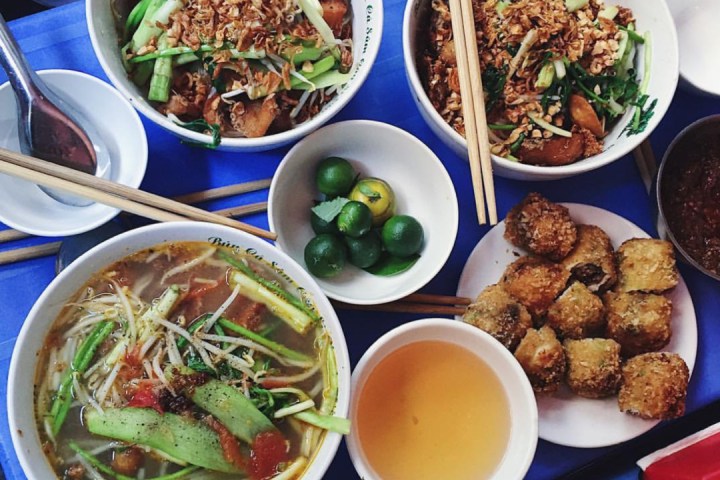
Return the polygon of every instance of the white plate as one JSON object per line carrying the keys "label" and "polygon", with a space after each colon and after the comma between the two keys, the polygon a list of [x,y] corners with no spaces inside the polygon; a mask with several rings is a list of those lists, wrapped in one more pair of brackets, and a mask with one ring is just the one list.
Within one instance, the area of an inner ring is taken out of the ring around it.
{"label": "white plate", "polygon": [[361,178],[378,177],[388,182],[395,193],[396,213],[414,216],[423,227],[425,239],[420,258],[407,272],[387,277],[373,275],[347,263],[341,274],[331,278],[315,278],[323,290],[331,298],[353,304],[377,304],[393,301],[416,291],[432,279],[442,267],[452,251],[458,227],[458,204],[453,184],[444,166],[434,153],[416,137],[392,125],[366,120],[352,120],[333,124],[322,128],[299,142],[288,153],[278,167],[270,187],[268,214],[270,229],[278,235],[276,245],[291,256],[295,261],[304,266],[304,248],[315,235],[310,224],[310,211],[319,195],[315,186],[314,175],[317,164],[327,156],[339,156],[348,160],[360,174]]}
{"label": "white plate", "polygon": [[[144,129],[138,115],[126,100],[108,84],[92,76],[79,72],[67,70],[47,70],[37,72],[50,88],[74,108],[88,118],[106,145],[110,156],[111,167],[110,180],[137,188],[143,179],[147,162],[147,141]],[[0,174],[0,221],[17,230],[40,236],[65,236],[85,232],[105,223],[119,213],[117,209],[97,203],[82,207],[70,206],[54,200],[32,183],[11,176]],[[15,151],[19,151],[16,101],[9,84],[5,83],[0,88],[0,146]]]}
{"label": "white plate", "polygon": [[[632,439],[651,429],[658,421],[644,420],[619,411],[616,396],[603,399],[587,399],[573,394],[564,386],[553,395],[536,395],[539,413],[539,438],[561,445],[586,448],[608,446]],[[486,287],[499,281],[506,266],[519,257],[515,254],[521,251],[503,238],[505,222],[501,222],[484,236],[470,255],[460,278],[457,295],[474,298]],[[668,295],[673,304],[672,330],[673,334],[669,345],[662,350],[678,353],[684,360],[692,374],[697,348],[697,328],[694,307],[685,282],[680,278],[678,285]],[[571,216],[576,223],[597,225],[607,233],[616,249],[625,240],[636,237],[647,238],[648,234],[629,221],[613,213],[591,206],[570,203],[564,205],[569,208]]]}

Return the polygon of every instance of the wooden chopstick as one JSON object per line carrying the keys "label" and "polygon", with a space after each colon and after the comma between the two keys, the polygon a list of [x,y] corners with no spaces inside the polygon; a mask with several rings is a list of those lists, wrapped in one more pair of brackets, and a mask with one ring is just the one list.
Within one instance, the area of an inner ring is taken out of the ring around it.
{"label": "wooden chopstick", "polygon": [[485,192],[485,197],[490,226],[498,223],[492,165],[492,160],[489,142],[489,133],[487,123],[482,74],[479,57],[472,0],[460,0],[465,37],[466,53],[468,57],[469,75],[471,83],[474,114],[473,118],[479,144],[479,160]]}
{"label": "wooden chopstick", "polygon": [[30,237],[31,235],[23,232],[12,229],[7,229],[0,232],[0,243],[10,242]]}
{"label": "wooden chopstick", "polygon": [[49,256],[57,253],[62,243],[58,241],[27,247],[0,252],[0,265],[8,264],[40,257]]}
{"label": "wooden chopstick", "polygon": [[471,303],[471,299],[463,297],[459,297],[429,294],[413,294],[393,302],[371,305],[357,305],[333,300],[332,303],[337,309],[367,311],[378,311],[398,313],[413,313],[443,315],[463,315],[466,310],[466,306]]}
{"label": "wooden chopstick", "polygon": [[[33,246],[14,249],[0,252],[0,265],[3,265],[17,262],[56,254],[60,248],[61,242],[53,242]],[[213,213],[228,217],[236,217],[264,211],[267,209],[267,202],[259,202],[257,203],[223,209],[214,211]],[[18,232],[14,230],[9,230],[6,232],[15,232],[20,234],[23,232]],[[22,234],[28,236],[30,235]]]}
{"label": "wooden chopstick", "polygon": [[267,202],[260,202],[256,203],[227,208],[213,211],[213,213],[227,217],[237,217],[265,211],[267,210],[268,204]]}
{"label": "wooden chopstick", "polygon": [[264,189],[270,186],[272,179],[262,179],[253,181],[230,185],[201,191],[173,197],[174,200],[183,203],[192,204],[211,200],[218,199]]}
{"label": "wooden chopstick", "polygon": [[473,188],[478,219],[479,224],[487,223],[485,200],[487,195],[487,207],[491,225],[497,224],[497,217],[490,151],[488,141],[487,119],[485,114],[484,97],[477,45],[475,26],[471,0],[450,0],[450,9],[454,42],[458,66],[463,113]]}
{"label": "wooden chopstick", "polygon": [[74,194],[148,218],[159,221],[197,220],[206,221],[233,227],[264,238],[275,240],[277,235],[269,231],[187,205],[156,195],[103,179],[59,165],[0,148],[0,173],[6,173],[50,188],[54,188]]}
{"label": "wooden chopstick", "polygon": [[400,302],[409,302],[433,304],[456,305],[469,305],[473,302],[470,298],[444,295],[426,294],[414,293],[416,294],[411,294],[398,300]]}
{"label": "wooden chopstick", "polygon": [[[262,179],[200,191],[173,197],[174,200],[184,203],[194,203],[223,198],[259,190],[269,187],[272,179]],[[238,217],[267,210],[267,202],[261,202],[253,204],[213,211],[214,213],[228,217]],[[33,235],[13,229],[0,230],[0,243],[10,242],[31,237]]]}
{"label": "wooden chopstick", "polygon": [[658,164],[651,145],[649,139],[646,139],[637,147],[633,151],[634,158],[640,172],[641,178],[648,193],[651,192],[654,179],[657,172]]}

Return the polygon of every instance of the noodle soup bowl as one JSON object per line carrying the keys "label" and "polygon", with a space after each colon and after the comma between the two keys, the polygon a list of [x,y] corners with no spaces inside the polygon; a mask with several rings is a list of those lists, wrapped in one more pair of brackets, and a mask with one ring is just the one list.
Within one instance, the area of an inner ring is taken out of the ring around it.
{"label": "noodle soup bowl", "polygon": [[[630,136],[624,129],[633,119],[634,108],[630,108],[616,121],[603,139],[604,147],[602,152],[567,165],[555,166],[543,166],[526,164],[492,155],[493,172],[501,177],[531,181],[555,180],[586,173],[618,160],[630,152],[649,136],[662,119],[670,105],[678,83],[679,65],[678,40],[674,22],[667,5],[664,0],[650,2],[643,0],[622,0],[617,2],[607,0],[606,5],[618,4],[632,9],[639,32],[648,32],[651,40],[649,71],[645,67],[644,58],[646,45],[639,49],[636,59],[636,67],[640,76],[649,75],[649,82],[647,86],[648,104],[657,99],[653,114],[642,132]],[[425,44],[424,38],[429,29],[431,0],[409,0],[406,6],[403,22],[403,51],[406,74],[412,95],[421,115],[434,133],[461,158],[468,159],[467,142],[463,136],[447,123],[434,107],[426,93],[420,71]]]}
{"label": "noodle soup bowl", "polygon": [[[9,372],[7,401],[9,422],[14,448],[26,476],[31,479],[57,478],[55,472],[46,458],[35,418],[35,376],[41,351],[53,324],[64,304],[97,272],[130,254],[167,242],[209,242],[223,245],[248,254],[270,265],[280,275],[290,277],[304,292],[305,300],[313,301],[322,319],[323,325],[332,342],[337,368],[338,395],[333,415],[347,417],[350,395],[350,367],[346,343],[339,321],[329,301],[312,278],[289,257],[265,241],[235,229],[199,222],[174,222],[144,227],[121,234],[91,249],[71,264],[52,281],[34,305],[24,323],[14,348]],[[321,479],[333,459],[341,439],[341,434],[327,432],[311,458],[301,479]]]}
{"label": "noodle soup bowl", "polygon": [[[348,0],[352,11],[353,51],[354,58],[349,81],[338,89],[338,93],[313,117],[289,130],[256,138],[223,137],[218,149],[222,150],[244,152],[265,151],[293,143],[326,123],[344,108],[360,89],[369,74],[380,47],[383,25],[383,9],[382,0]],[[86,0],[86,15],[89,33],[95,53],[106,75],[123,96],[129,100],[139,112],[160,127],[186,141],[210,145],[213,140],[211,135],[195,132],[182,127],[158,111],[147,98],[146,91],[133,83],[123,65],[120,47],[126,43],[121,37],[122,33],[117,27],[118,23],[124,24],[133,2],[126,0]]]}

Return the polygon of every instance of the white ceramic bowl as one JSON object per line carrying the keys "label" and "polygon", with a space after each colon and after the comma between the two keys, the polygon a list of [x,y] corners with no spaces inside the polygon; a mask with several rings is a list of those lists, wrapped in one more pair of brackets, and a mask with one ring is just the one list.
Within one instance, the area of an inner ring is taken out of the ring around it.
{"label": "white ceramic bowl", "polygon": [[[72,107],[88,119],[106,145],[111,160],[111,171],[108,179],[133,187],[138,187],[141,183],[146,169],[148,152],[146,135],[138,114],[122,96],[111,85],[84,73],[67,70],[46,70],[37,72],[51,90],[58,94]],[[0,221],[18,230],[40,236],[65,236],[85,232],[105,223],[119,213],[118,209],[97,203],[81,207],[67,205],[56,201],[30,182],[6,175],[0,175]],[[14,95],[8,82],[0,86],[0,147],[20,152],[18,136],[17,111]]]}
{"label": "white ceramic bowl", "polygon": [[[510,352],[491,336],[485,332],[464,323],[442,319],[425,319],[407,323],[385,334],[367,350],[357,365],[352,376],[352,389],[355,394],[350,403],[350,417],[352,424],[356,427],[358,401],[364,385],[373,369],[387,356],[403,346],[420,341],[443,341],[453,343],[472,351],[492,369],[502,384],[509,406],[511,429],[505,455],[489,480],[511,480],[523,478],[533,460],[538,438],[538,413],[534,395],[525,373]],[[353,463],[360,477],[366,480],[378,480],[378,476],[369,464],[358,437],[358,430],[354,427],[347,439],[348,449]],[[477,429],[479,434],[482,430],[482,425],[468,425],[469,428]],[[452,439],[442,439],[442,441],[452,441]]]}
{"label": "white ceramic bowl", "polygon": [[[311,276],[286,255],[263,240],[232,228],[199,222],[172,222],[144,227],[124,233],[93,248],[71,264],[51,282],[34,305],[24,323],[14,348],[8,379],[8,414],[13,443],[21,465],[28,478],[38,480],[56,477],[44,455],[35,423],[33,394],[37,355],[53,322],[64,304],[85,282],[93,273],[131,253],[168,241],[207,241],[213,238],[218,238],[244,249],[254,249],[258,255],[274,265],[277,270],[286,274],[303,287],[314,300],[332,340],[338,369],[338,395],[335,415],[347,416],[350,394],[350,366],[347,348],[341,325],[331,305]],[[302,478],[306,480],[320,480],[331,462],[341,439],[341,434],[328,432],[320,448]]]}
{"label": "white ceramic bowl", "polygon": [[[569,165],[550,167],[524,164],[493,155],[493,172],[503,177],[524,180],[549,180],[565,178],[590,171],[617,160],[631,151],[645,139],[661,121],[671,102],[677,85],[679,68],[677,35],[674,24],[665,0],[623,0],[619,2],[607,1],[608,4],[618,3],[631,8],[637,20],[637,28],[639,32],[649,31],[652,38],[652,57],[649,83],[647,92],[651,99],[658,99],[655,112],[643,133],[630,136],[621,133],[633,114],[632,108],[618,121],[605,138],[605,148],[603,152]],[[425,31],[426,27],[422,22],[430,0],[409,0],[406,6],[403,23],[403,50],[406,73],[413,97],[423,117],[435,134],[460,157],[467,158],[467,145],[465,139],[443,120],[433,106],[424,90],[416,65],[419,41],[416,37],[418,29]],[[638,66],[639,73],[644,76],[644,66],[641,60]],[[642,47],[637,58],[643,59]]]}
{"label": "white ceramic bowl", "polygon": [[427,146],[410,134],[394,126],[372,121],[357,120],[337,123],[323,128],[300,142],[289,151],[279,166],[270,187],[268,212],[270,229],[278,234],[276,245],[304,266],[304,247],[315,235],[310,224],[310,211],[319,197],[314,180],[316,166],[323,158],[337,156],[347,159],[359,173],[361,178],[378,177],[388,182],[395,192],[396,202],[396,213],[414,216],[424,228],[425,244],[420,252],[421,258],[406,272],[390,277],[375,276],[348,264],[338,276],[327,279],[316,279],[325,293],[333,299],[355,304],[376,304],[392,301],[416,291],[432,279],[442,267],[450,254],[455,241],[458,225],[457,197],[451,179],[440,161]]}
{"label": "white ceramic bowl", "polygon": [[682,86],[687,87],[692,91],[708,95],[720,96],[720,57],[717,53],[715,42],[717,30],[717,20],[720,15],[720,3],[715,0],[667,0],[677,28],[680,53],[680,74],[682,81]]}
{"label": "white ceramic bowl", "polygon": [[[383,9],[382,0],[350,0],[353,15],[352,19],[354,52],[354,60],[351,79],[325,107],[321,112],[308,121],[291,130],[257,138],[223,138],[218,148],[222,150],[252,152],[272,149],[294,142],[323,125],[341,110],[359,90],[369,73],[379,50],[383,25]],[[110,80],[118,89],[143,115],[164,129],[185,140],[209,144],[213,140],[209,135],[193,132],[176,124],[160,113],[148,102],[144,94],[129,78],[121,62],[119,45],[121,45],[111,7],[112,3],[126,4],[127,0],[86,0],[86,15],[89,33],[95,53],[103,69]]]}

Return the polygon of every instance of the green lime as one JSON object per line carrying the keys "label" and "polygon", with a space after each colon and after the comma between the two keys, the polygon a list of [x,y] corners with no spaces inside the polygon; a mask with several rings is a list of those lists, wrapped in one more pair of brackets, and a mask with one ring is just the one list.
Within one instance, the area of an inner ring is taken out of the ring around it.
{"label": "green lime", "polygon": [[348,249],[350,263],[360,268],[366,268],[371,266],[377,262],[382,252],[382,244],[380,238],[375,232],[371,231],[365,235],[356,238],[348,237],[343,238]]}
{"label": "green lime", "polygon": [[347,195],[351,190],[357,175],[351,164],[345,159],[338,157],[328,157],[321,161],[316,170],[316,185],[319,191],[329,197],[342,196]]}
{"label": "green lime", "polygon": [[338,229],[335,221],[327,222],[320,217],[313,211],[311,211],[311,224],[313,231],[317,234],[327,233],[336,234],[338,233]]}
{"label": "green lime", "polygon": [[307,244],[304,251],[304,256],[305,262],[310,272],[317,277],[326,278],[337,275],[344,267],[347,255],[345,246],[340,238],[331,234],[320,234],[312,239]]}
{"label": "green lime", "polygon": [[343,234],[348,236],[357,238],[367,233],[372,228],[372,214],[369,208],[363,203],[355,201],[350,201],[343,206],[336,220],[339,231]]}
{"label": "green lime", "polygon": [[418,252],[422,246],[424,238],[423,228],[420,224],[414,217],[407,215],[392,216],[382,227],[382,240],[385,247],[390,254],[400,257],[406,257]]}
{"label": "green lime", "polygon": [[389,184],[382,179],[370,177],[358,181],[353,188],[348,197],[350,200],[359,201],[367,205],[373,214],[373,226],[379,226],[394,214],[395,206],[395,196],[393,191]]}

